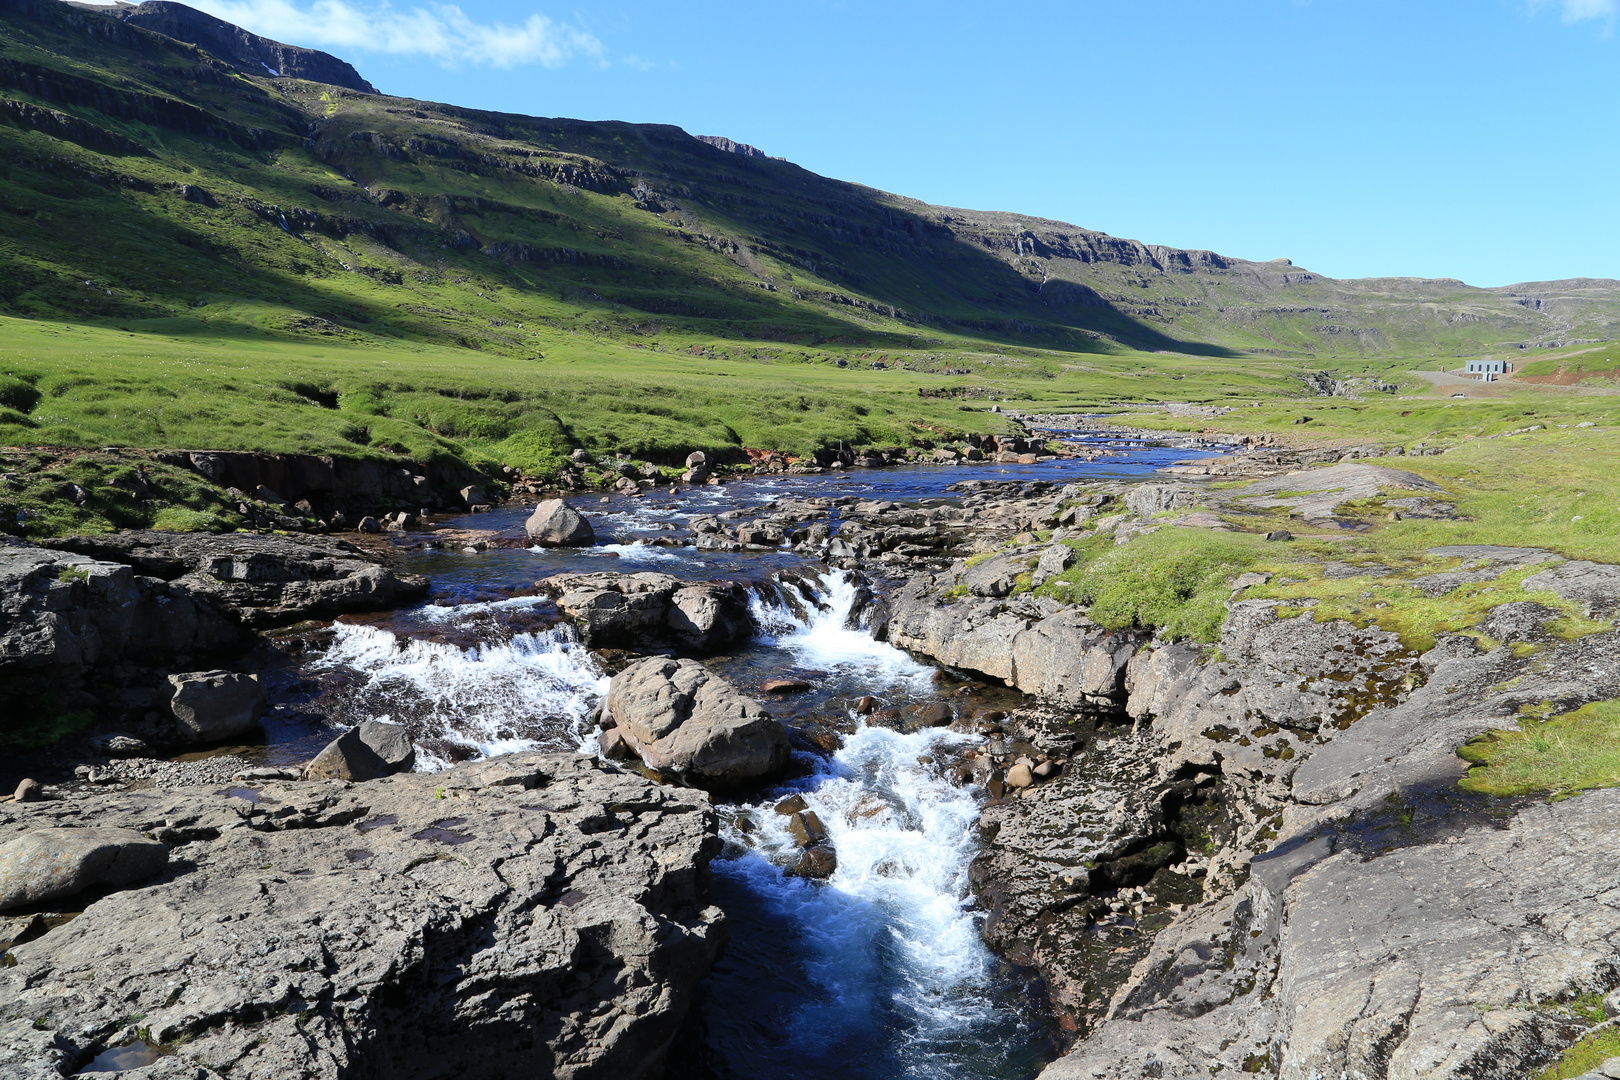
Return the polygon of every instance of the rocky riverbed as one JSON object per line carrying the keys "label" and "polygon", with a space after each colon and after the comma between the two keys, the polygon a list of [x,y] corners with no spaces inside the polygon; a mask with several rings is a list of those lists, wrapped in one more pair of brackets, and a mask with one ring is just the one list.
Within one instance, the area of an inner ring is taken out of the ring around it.
{"label": "rocky riverbed", "polygon": [[[40,801],[0,803],[0,893],[40,860],[7,840],[118,831],[131,855],[86,855],[77,886],[11,906],[4,997],[24,1003],[4,1033],[24,1076],[60,1075],[122,1052],[150,1075],[234,1075],[651,1075],[672,1044],[671,1076],[1114,1076],[1523,1077],[1583,1036],[1620,975],[1609,901],[1617,802],[1603,791],[1555,802],[1467,795],[1457,746],[1546,702],[1563,709],[1620,696],[1620,570],[1511,546],[1436,549],[1432,574],[1311,554],[1322,582],[1384,575],[1440,600],[1510,581],[1478,630],[1415,644],[1372,620],[1316,619],[1312,597],[1266,598],[1266,574],[1232,574],[1214,643],[1099,626],[1062,582],[1079,542],[1125,547],[1166,529],[1353,536],[1369,512],[1442,518],[1454,512],[1446,492],[1386,461],[1339,453],[1317,470],[1265,448],[1232,460],[1155,460],[1135,476],[967,474],[906,489],[850,477],[767,480],[754,489],[577,502],[596,528],[595,546],[540,555],[508,542],[522,517],[478,516],[392,536],[386,567],[339,541],[133,535],[9,549],[5,671],[25,693],[56,680],[123,710],[123,731],[67,744],[84,769],[47,778]],[[214,682],[201,661],[254,670],[270,746],[209,743],[200,761],[158,759],[182,747],[181,690]],[[405,726],[419,771],[363,780],[352,744],[342,780],[307,779],[303,766],[326,740],[365,720]],[[1568,641],[1526,590],[1582,611],[1594,629]],[[1248,476],[1241,488],[1201,488],[1203,475]],[[372,615],[431,589],[430,603]]]}

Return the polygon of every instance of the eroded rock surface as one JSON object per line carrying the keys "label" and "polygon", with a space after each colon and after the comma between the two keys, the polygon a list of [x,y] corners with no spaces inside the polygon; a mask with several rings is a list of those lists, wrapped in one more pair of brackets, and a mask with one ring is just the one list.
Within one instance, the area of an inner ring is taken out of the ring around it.
{"label": "eroded rock surface", "polygon": [[558,607],[578,626],[582,638],[595,647],[640,647],[664,641],[695,653],[713,653],[753,634],[746,587],[736,582],[686,582],[669,575],[647,572],[629,574],[603,573],[553,575],[537,584],[556,599]]}
{"label": "eroded rock surface", "polygon": [[632,665],[613,677],[604,707],[605,718],[616,723],[624,739],[646,765],[706,788],[733,787],[770,778],[786,766],[790,751],[785,729],[755,702],[696,661],[652,657]]}
{"label": "eroded rock surface", "polygon": [[114,822],[174,845],[168,870],[157,882],[99,899],[73,920],[10,950],[0,980],[7,1017],[0,1025],[6,1080],[55,1080],[141,1032],[168,1050],[181,1075],[275,1078],[548,1076],[610,1080],[658,1075],[665,1049],[724,940],[724,916],[706,900],[705,867],[719,849],[713,812],[703,792],[660,786],[571,754],[518,754],[462,766],[437,775],[402,775],[360,785],[325,782],[137,792],[0,808],[0,841],[39,828]]}

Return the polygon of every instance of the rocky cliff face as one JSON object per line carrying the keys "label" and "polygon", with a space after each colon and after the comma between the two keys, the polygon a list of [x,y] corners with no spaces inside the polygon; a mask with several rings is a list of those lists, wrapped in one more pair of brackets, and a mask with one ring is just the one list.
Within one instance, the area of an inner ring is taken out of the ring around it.
{"label": "rocky cliff face", "polygon": [[[1467,769],[1454,748],[1490,728],[1515,728],[1523,707],[1553,701],[1560,710],[1620,696],[1620,634],[1610,630],[1563,642],[1544,626],[1551,610],[1506,593],[1482,626],[1486,639],[1442,634],[1428,651],[1410,650],[1390,631],[1283,611],[1277,600],[1246,599],[1239,579],[1216,648],[1102,631],[1075,608],[1013,591],[1017,574],[1037,571],[1049,551],[1030,544],[983,563],[915,579],[892,602],[891,641],[1026,689],[1032,702],[1007,720],[976,774],[992,796],[981,818],[986,848],[973,870],[991,944],[1041,970],[1057,1009],[1082,1038],[1044,1080],[1117,1080],[1258,1072],[1294,1080],[1321,1077],[1525,1077],[1582,1036],[1593,1016],[1576,1005],[1620,987],[1612,881],[1620,866],[1608,838],[1620,822],[1620,794],[1601,790],[1554,803],[1473,796],[1455,786]],[[1604,620],[1620,605],[1620,568],[1556,560],[1546,551],[1493,547],[1435,549],[1463,566],[1419,580],[1436,597],[1547,562],[1523,587],[1547,590]],[[1389,488],[1391,471],[1344,465],[1210,498],[1295,500],[1298,512],[1321,522],[1368,477]],[[1175,498],[1144,486],[1101,523],[1129,542],[1134,530],[1173,526],[1151,516]],[[1015,760],[1062,763],[1046,780],[1017,769]]]}
{"label": "rocky cliff face", "polygon": [[[130,531],[110,535],[62,538],[42,547],[6,538],[0,547],[0,700],[21,713],[23,698],[51,695],[59,709],[116,707],[112,687],[161,684],[163,675],[242,646],[253,630],[310,617],[381,608],[425,592],[426,580],[381,566],[344,541],[242,533],[219,535]],[[151,693],[137,693],[126,701],[137,720],[153,703]],[[98,697],[83,695],[81,685],[91,675],[99,675]]]}
{"label": "rocky cliff face", "polygon": [[325,52],[289,45],[259,36],[190,7],[170,0],[147,0],[137,5],[116,7],[109,13],[129,23],[198,47],[253,74],[302,79],[326,83],[370,94],[379,92],[348,63]]}
{"label": "rocky cliff face", "polygon": [[696,987],[725,941],[724,916],[706,900],[707,863],[720,849],[709,799],[700,792],[659,786],[575,755],[518,754],[467,765],[436,775],[404,775],[353,786],[333,781],[130,793],[0,807],[0,846],[25,832],[114,823],[147,833],[172,847],[167,871],[144,886],[70,903],[84,913],[40,938],[29,913],[0,921],[7,945],[0,984],[7,1015],[0,1025],[5,1080],[43,1080],[73,1073],[110,1048],[152,1046],[167,1055],[140,1076],[429,1078],[546,1075],[574,1080],[654,1077]]}

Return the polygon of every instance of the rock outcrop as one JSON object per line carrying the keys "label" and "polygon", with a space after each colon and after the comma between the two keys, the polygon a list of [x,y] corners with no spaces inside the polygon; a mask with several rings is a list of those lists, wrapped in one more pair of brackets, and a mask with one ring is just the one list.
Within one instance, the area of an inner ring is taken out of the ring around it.
{"label": "rock outcrop", "polygon": [[555,599],[560,610],[577,625],[581,637],[594,648],[643,647],[652,643],[670,643],[686,651],[702,654],[714,653],[750,636],[753,631],[746,588],[738,582],[686,582],[668,575],[646,572],[631,574],[605,573],[555,575],[538,582],[539,587]]}
{"label": "rock outcrop", "polygon": [[37,830],[113,820],[174,846],[166,871],[151,884],[96,899],[75,919],[7,949],[0,991],[9,1008],[0,1028],[7,1080],[71,1075],[106,1049],[143,1039],[164,1050],[173,1076],[283,1078],[545,1075],[574,1080],[652,1077],[724,939],[724,917],[706,898],[706,865],[720,848],[711,804],[702,792],[661,786],[572,754],[519,754],[466,765],[433,776],[402,775],[358,785],[290,782],[231,788],[133,792],[0,808],[0,842]]}
{"label": "rock outcrop", "polygon": [[128,676],[127,665],[157,665],[144,709],[158,708],[157,691],[168,671],[193,669],[250,641],[250,631],[308,618],[385,607],[423,594],[426,580],[386,568],[343,541],[241,533],[218,535],[132,531],[101,536],[60,538],[37,545],[0,538],[0,700],[49,692],[67,709],[93,705],[98,699],[73,697],[93,671]]}
{"label": "rock outcrop", "polygon": [[167,0],[145,0],[137,5],[113,9],[108,13],[129,23],[198,47],[254,75],[305,79],[335,85],[369,94],[379,93],[349,63],[324,52],[285,44],[262,37],[185,5]]}
{"label": "rock outcrop", "polygon": [[124,886],[153,877],[165,868],[169,854],[168,846],[127,828],[104,827],[58,828],[33,829],[0,841],[0,910],[76,896],[90,888],[101,886]]}
{"label": "rock outcrop", "polygon": [[245,732],[256,726],[267,710],[266,693],[259,676],[219,670],[169,675],[167,680],[174,689],[169,708],[185,741],[204,743],[222,740]]}
{"label": "rock outcrop", "polygon": [[591,546],[595,540],[594,530],[586,518],[561,500],[541,501],[526,522],[525,530],[530,540],[537,545],[550,547],[563,546]]}
{"label": "rock outcrop", "polygon": [[428,586],[424,578],[389,570],[346,541],[322,538],[278,536],[254,533],[198,534],[128,531],[105,536],[70,537],[42,542],[44,546],[134,568],[135,574],[156,578],[184,589],[193,599],[206,601],[241,625],[251,628],[269,627],[308,618],[383,608],[422,595]]}
{"label": "rock outcrop", "polygon": [[623,738],[649,768],[671,774],[702,788],[730,788],[765,780],[779,773],[789,761],[789,743],[782,725],[750,699],[696,661],[652,657],[632,665],[613,677],[604,707],[604,720],[616,724]]}

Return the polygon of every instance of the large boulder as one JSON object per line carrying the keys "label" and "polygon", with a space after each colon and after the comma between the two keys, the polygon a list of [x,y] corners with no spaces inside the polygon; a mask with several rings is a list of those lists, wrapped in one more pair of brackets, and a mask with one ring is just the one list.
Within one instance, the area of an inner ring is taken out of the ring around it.
{"label": "large boulder", "polygon": [[762,780],[782,771],[789,759],[789,743],[783,726],[722,678],[693,660],[652,657],[626,668],[612,679],[604,711],[616,721],[626,741],[649,767],[674,774],[693,785],[708,788],[727,788]]}
{"label": "large boulder", "polygon": [[42,828],[26,831],[0,844],[0,910],[76,895],[94,886],[125,886],[154,876],[166,866],[169,852],[168,846],[127,828]]}
{"label": "large boulder", "polygon": [[240,735],[256,726],[267,711],[266,693],[258,675],[215,670],[169,675],[168,680],[174,690],[169,704],[182,736],[186,741],[199,743],[214,742]]}
{"label": "large boulder", "polygon": [[540,503],[526,522],[525,529],[530,540],[537,545],[550,547],[589,546],[595,542],[594,530],[585,517],[560,500],[548,500]]}
{"label": "large boulder", "polygon": [[306,779],[331,779],[347,781],[365,781],[412,770],[415,760],[415,750],[408,731],[404,726],[373,720],[368,720],[333,740],[311,761],[304,774]]}

